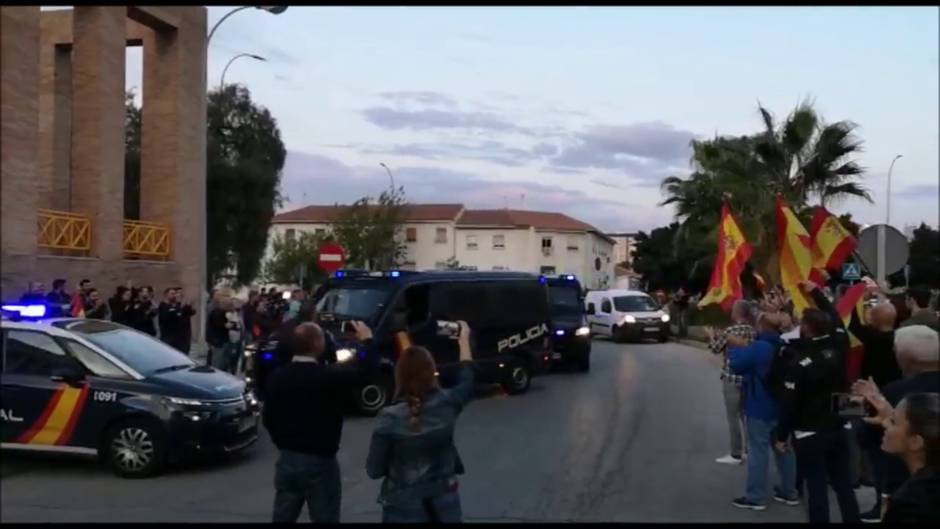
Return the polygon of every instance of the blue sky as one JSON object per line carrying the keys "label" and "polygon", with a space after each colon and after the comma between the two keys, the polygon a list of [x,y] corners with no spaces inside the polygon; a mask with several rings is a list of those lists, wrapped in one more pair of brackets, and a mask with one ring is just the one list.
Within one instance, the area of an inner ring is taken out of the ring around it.
{"label": "blue sky", "polygon": [[[759,127],[758,100],[782,118],[803,98],[812,97],[825,121],[854,120],[866,151],[860,157],[876,204],[849,202],[831,208],[851,212],[863,223],[883,222],[886,173],[893,155],[903,153],[894,170],[892,223],[899,226],[922,221],[938,224],[938,8],[898,8],[566,7],[364,8],[300,6],[277,17],[254,9],[238,13],[219,27],[209,50],[209,84],[217,85],[224,64],[237,52],[267,56],[267,64],[241,59],[228,70],[226,81],[248,85],[256,102],[268,107],[278,120],[289,155],[282,181],[291,208],[302,204],[344,202],[381,191],[389,181],[379,162],[386,162],[413,202],[462,202],[472,207],[519,207],[558,210],[613,231],[647,230],[670,221],[672,211],[655,205],[662,199],[657,185],[664,176],[688,174],[689,142],[692,138],[755,132]],[[128,53],[128,85],[140,84],[140,51]],[[209,7],[211,26],[228,8]]]}

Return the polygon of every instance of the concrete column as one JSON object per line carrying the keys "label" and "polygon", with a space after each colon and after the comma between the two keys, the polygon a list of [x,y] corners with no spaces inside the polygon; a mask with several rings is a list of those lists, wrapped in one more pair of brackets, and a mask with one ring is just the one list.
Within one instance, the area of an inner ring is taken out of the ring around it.
{"label": "concrete column", "polygon": [[72,94],[72,137],[71,164],[72,210],[90,216],[92,220],[92,253],[105,261],[122,260],[124,165],[124,136],[125,50],[126,6],[76,6],[73,15]]}
{"label": "concrete column", "polygon": [[71,93],[72,89],[71,62],[71,45],[55,45],[47,36],[46,26],[50,19],[42,16],[41,23],[42,32],[40,54],[39,134],[39,165],[38,186],[39,206],[67,212],[71,207],[70,166],[71,142]]}
{"label": "concrete column", "polygon": [[1,6],[0,11],[0,26],[2,37],[1,75],[0,112],[2,127],[0,134],[0,152],[2,156],[0,186],[0,198],[2,205],[2,219],[0,233],[4,258],[10,255],[30,255],[35,253],[37,246],[37,199],[36,178],[38,145],[39,31],[39,6]]}

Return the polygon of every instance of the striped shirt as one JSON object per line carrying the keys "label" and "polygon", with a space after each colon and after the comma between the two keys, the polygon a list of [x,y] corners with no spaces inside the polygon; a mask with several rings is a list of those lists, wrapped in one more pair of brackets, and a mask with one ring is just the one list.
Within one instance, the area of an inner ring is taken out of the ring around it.
{"label": "striped shirt", "polygon": [[741,384],[743,380],[742,376],[734,374],[730,368],[730,359],[728,353],[728,348],[727,337],[734,336],[743,338],[749,343],[755,339],[757,334],[756,330],[753,326],[745,324],[735,324],[718,333],[715,337],[710,340],[709,347],[714,354],[721,354],[724,358],[724,363],[721,375],[721,380],[727,380],[737,385]]}

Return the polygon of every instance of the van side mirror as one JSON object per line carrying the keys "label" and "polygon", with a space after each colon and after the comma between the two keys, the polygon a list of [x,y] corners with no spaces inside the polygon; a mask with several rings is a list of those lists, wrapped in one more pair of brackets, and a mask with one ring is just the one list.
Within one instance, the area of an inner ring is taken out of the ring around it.
{"label": "van side mirror", "polygon": [[597,312],[596,311],[594,303],[588,303],[587,306],[587,314],[589,315],[593,315]]}

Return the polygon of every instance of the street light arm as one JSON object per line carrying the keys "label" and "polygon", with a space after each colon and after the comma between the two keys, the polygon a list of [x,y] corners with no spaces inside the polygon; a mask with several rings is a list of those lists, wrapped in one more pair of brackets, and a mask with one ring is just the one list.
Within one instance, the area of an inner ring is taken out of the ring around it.
{"label": "street light arm", "polygon": [[229,67],[233,62],[239,58],[244,57],[250,57],[257,60],[262,61],[266,61],[265,58],[255,54],[247,53],[242,53],[237,55],[230,59],[224,68],[221,76],[220,83],[220,92],[224,87],[224,81],[225,75]]}
{"label": "street light arm", "polygon": [[254,6],[243,6],[234,9],[225,15],[213,26],[206,39],[207,47],[212,37],[217,29],[221,24],[223,22],[232,15],[240,11],[253,7]]}

